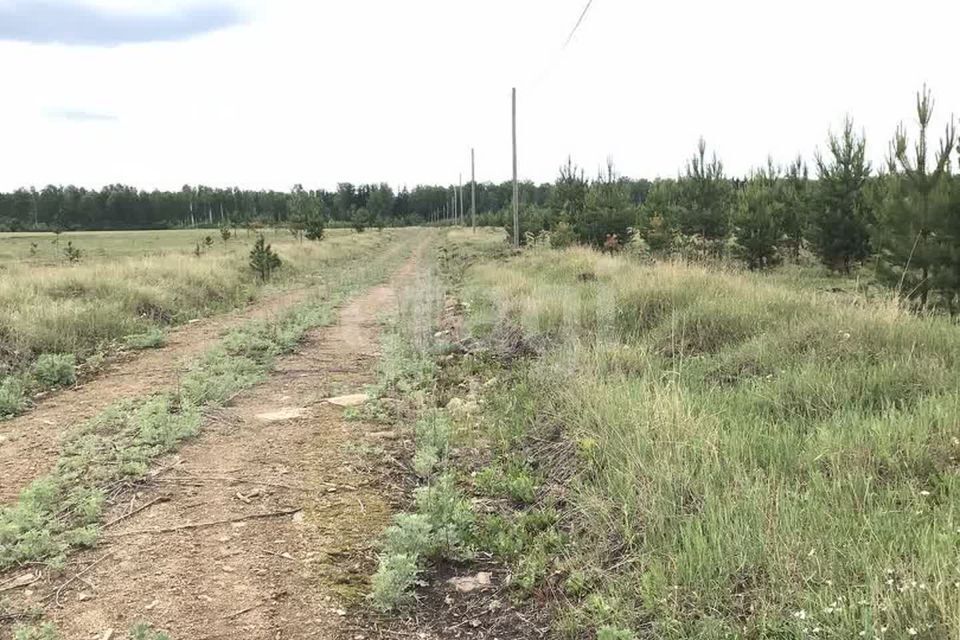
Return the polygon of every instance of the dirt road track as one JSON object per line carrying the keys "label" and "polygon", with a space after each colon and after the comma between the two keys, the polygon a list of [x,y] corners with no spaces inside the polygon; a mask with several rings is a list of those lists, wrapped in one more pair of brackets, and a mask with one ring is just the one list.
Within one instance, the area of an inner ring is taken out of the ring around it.
{"label": "dirt road track", "polygon": [[[362,471],[362,454],[350,445],[364,442],[364,423],[344,419],[344,410],[321,401],[330,395],[357,390],[375,379],[379,314],[395,307],[399,283],[416,271],[416,257],[411,257],[386,285],[375,287],[340,309],[337,324],[311,332],[296,353],[282,359],[268,380],[246,392],[205,424],[202,435],[159,466],[161,470],[130,506],[114,508],[107,521],[154,500],[164,499],[107,529],[98,548],[75,556],[65,575],[46,579],[14,594],[9,603],[21,611],[41,601],[74,573],[89,568],[82,576],[45,605],[46,618],[55,622],[64,639],[102,638],[111,629],[121,638],[135,622],[145,621],[169,632],[173,640],[334,638],[346,620],[342,602],[364,589],[364,574],[372,543],[390,519],[390,508]],[[189,524],[237,520],[219,525],[159,532]],[[273,517],[239,520],[253,515],[295,511]]]}
{"label": "dirt road track", "polygon": [[219,338],[223,332],[253,319],[273,317],[309,296],[310,289],[297,289],[263,299],[241,310],[201,320],[169,331],[165,347],[137,353],[110,366],[108,370],[82,385],[55,393],[25,414],[0,423],[0,504],[10,503],[33,480],[50,470],[57,460],[61,438],[70,428],[95,416],[114,403],[127,398],[139,398],[166,388],[174,387],[190,361],[208,350]]}

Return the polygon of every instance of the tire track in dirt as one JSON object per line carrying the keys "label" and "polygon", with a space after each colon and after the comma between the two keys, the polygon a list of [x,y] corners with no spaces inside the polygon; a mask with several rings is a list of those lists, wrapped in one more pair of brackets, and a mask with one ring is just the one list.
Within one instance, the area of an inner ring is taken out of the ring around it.
{"label": "tire track in dirt", "polygon": [[26,413],[0,423],[0,505],[16,499],[22,489],[52,468],[59,455],[61,438],[69,429],[97,415],[109,406],[121,400],[139,398],[165,389],[174,388],[191,361],[212,347],[224,332],[252,320],[274,317],[305,299],[316,288],[299,288],[268,297],[236,311],[210,317],[173,329],[168,333],[165,346],[140,352],[111,364],[106,370],[83,384],[51,394]]}
{"label": "tire track in dirt", "polygon": [[[107,521],[158,498],[168,498],[109,528],[97,549],[75,555],[76,565],[66,576],[85,566],[90,570],[61,594],[59,607],[49,600],[45,612],[65,638],[98,638],[113,628],[119,638],[136,622],[148,621],[178,640],[335,638],[346,618],[342,605],[364,591],[373,551],[369,545],[390,521],[391,510],[355,445],[363,443],[367,425],[344,418],[344,410],[322,401],[328,396],[355,391],[376,379],[379,315],[396,307],[399,284],[415,272],[419,250],[394,275],[390,283],[372,288],[339,310],[337,324],[311,331],[295,353],[281,359],[269,379],[238,397],[232,405],[206,420],[202,435],[164,462],[133,505],[114,508]],[[27,591],[19,590],[10,604],[17,610],[30,610],[60,584],[48,577]],[[160,533],[142,531],[182,527],[186,523],[217,522],[294,509],[298,513]]]}

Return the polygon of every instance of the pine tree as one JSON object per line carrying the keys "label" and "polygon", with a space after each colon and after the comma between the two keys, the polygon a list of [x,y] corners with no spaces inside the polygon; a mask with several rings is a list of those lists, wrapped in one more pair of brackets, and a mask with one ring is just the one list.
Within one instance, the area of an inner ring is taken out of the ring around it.
{"label": "pine tree", "polygon": [[549,201],[549,207],[556,212],[558,221],[562,221],[572,225],[585,211],[589,183],[585,178],[583,170],[572,163],[572,159],[568,157],[566,164],[560,167],[558,176],[551,193]]}
{"label": "pine tree", "polygon": [[370,222],[370,215],[367,209],[362,207],[355,210],[351,218],[351,224],[356,233],[363,233]]}
{"label": "pine tree", "polygon": [[680,180],[682,197],[684,210],[680,222],[680,231],[689,236],[700,236],[708,245],[712,245],[712,252],[719,252],[720,243],[728,236],[732,187],[724,176],[723,166],[714,153],[710,161],[706,160],[706,141],[700,137],[697,152],[688,163],[685,176]]}
{"label": "pine tree", "polygon": [[631,203],[624,184],[617,174],[612,161],[608,160],[606,173],[601,173],[590,186],[584,201],[584,209],[573,222],[572,226],[579,242],[599,247],[609,242],[611,238],[615,238],[618,245],[628,242],[637,221],[637,208]]}
{"label": "pine tree", "polygon": [[918,301],[921,307],[926,306],[931,292],[951,288],[949,273],[944,271],[948,258],[950,241],[948,232],[949,182],[949,165],[955,139],[953,123],[948,124],[938,150],[933,155],[933,164],[929,166],[928,131],[933,113],[933,101],[930,93],[925,86],[917,95],[916,108],[919,131],[912,158],[908,151],[908,136],[901,123],[890,146],[889,175],[883,177],[885,189],[881,203],[876,238],[880,259],[878,272],[899,290],[902,295]]}
{"label": "pine tree", "polygon": [[279,268],[281,264],[281,259],[274,250],[272,250],[271,245],[265,243],[264,235],[259,234],[250,255],[250,266],[260,278],[263,281],[268,280],[275,269]]}
{"label": "pine tree", "polygon": [[325,231],[325,219],[321,212],[317,210],[308,215],[305,225],[305,235],[307,239],[315,241],[323,239]]}
{"label": "pine tree", "polygon": [[767,171],[758,171],[748,182],[745,188],[738,192],[733,218],[735,244],[734,252],[737,257],[745,262],[750,269],[761,269],[771,267],[780,263],[779,246],[783,240],[782,222],[783,204],[778,197],[781,184],[779,173],[769,161]]}
{"label": "pine tree", "polygon": [[811,247],[823,263],[831,269],[847,273],[855,263],[870,255],[869,226],[872,220],[872,215],[864,196],[864,187],[871,171],[870,163],[865,158],[865,138],[854,133],[852,119],[846,118],[840,138],[830,133],[828,144],[831,159],[826,159],[818,153],[816,157],[818,177],[818,189],[811,217],[810,238]]}
{"label": "pine tree", "polygon": [[681,198],[680,187],[676,180],[658,180],[650,188],[640,209],[639,221],[639,232],[647,244],[650,250],[656,253],[668,253],[672,250],[680,221],[686,210],[678,203]]}
{"label": "pine tree", "polygon": [[787,169],[780,192],[783,205],[780,222],[783,233],[782,243],[786,252],[794,262],[798,262],[809,222],[811,189],[806,165],[799,156]]}

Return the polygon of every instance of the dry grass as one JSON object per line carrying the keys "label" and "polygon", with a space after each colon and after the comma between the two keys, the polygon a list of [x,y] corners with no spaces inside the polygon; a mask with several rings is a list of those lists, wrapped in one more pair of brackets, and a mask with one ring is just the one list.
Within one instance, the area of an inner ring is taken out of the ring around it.
{"label": "dry grass", "polygon": [[[336,233],[320,243],[298,243],[288,233],[267,235],[285,263],[276,276],[266,287],[257,282],[247,264],[250,244],[243,232],[225,244],[219,239],[199,256],[193,255],[194,244],[184,243],[186,236],[207,235],[196,232],[169,231],[165,232],[66,233],[85,253],[80,264],[48,263],[42,259],[4,262],[0,268],[0,373],[21,370],[41,353],[74,353],[80,360],[116,339],[241,306],[268,291],[321,279],[324,268],[372,252],[386,242],[387,234],[364,234]],[[133,255],[127,253],[131,246],[137,248]],[[138,238],[137,233],[143,233],[146,241]]]}

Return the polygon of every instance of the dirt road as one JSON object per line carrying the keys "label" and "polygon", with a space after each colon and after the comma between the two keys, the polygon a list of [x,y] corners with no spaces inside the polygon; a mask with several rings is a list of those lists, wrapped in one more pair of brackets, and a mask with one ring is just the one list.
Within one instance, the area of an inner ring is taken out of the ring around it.
{"label": "dirt road", "polygon": [[[372,427],[344,417],[345,410],[322,401],[330,396],[357,391],[375,379],[379,315],[394,308],[400,283],[416,270],[416,257],[411,257],[387,284],[371,289],[339,310],[337,324],[311,332],[295,353],[282,359],[267,381],[242,394],[204,425],[203,434],[158,466],[159,471],[130,505],[117,506],[106,517],[107,523],[134,510],[134,514],[107,528],[97,549],[75,555],[66,572],[6,594],[14,611],[39,606],[64,638],[123,637],[136,622],[149,622],[178,640],[223,638],[242,639],[332,638],[346,620],[343,603],[363,590],[373,542],[389,520],[390,508],[363,469],[363,455],[356,445],[371,441],[364,434]],[[79,572],[81,576],[58,592],[57,588]]]}
{"label": "dirt road", "polygon": [[140,352],[113,364],[104,372],[84,384],[52,394],[25,414],[0,423],[0,504],[12,502],[26,485],[48,471],[55,463],[59,454],[61,437],[72,427],[92,418],[114,403],[127,398],[138,398],[165,389],[173,388],[191,360],[208,350],[225,331],[251,320],[276,316],[309,296],[310,289],[297,289],[263,299],[239,311],[199,320],[170,331],[165,346],[152,350]]}

